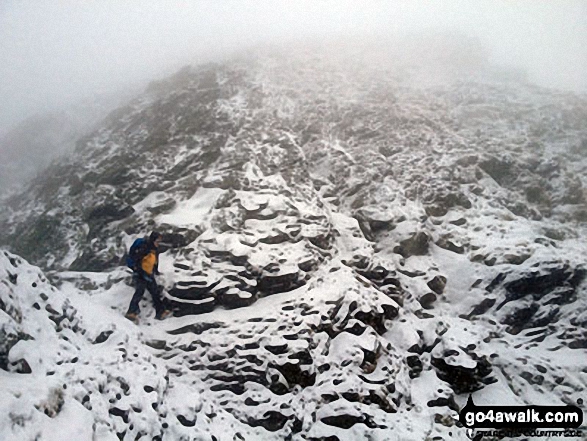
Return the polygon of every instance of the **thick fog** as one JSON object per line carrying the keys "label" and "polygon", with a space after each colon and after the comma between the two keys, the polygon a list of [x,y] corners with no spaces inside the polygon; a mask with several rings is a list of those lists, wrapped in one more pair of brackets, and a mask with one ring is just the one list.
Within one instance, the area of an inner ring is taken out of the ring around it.
{"label": "thick fog", "polygon": [[524,0],[512,1],[490,0],[370,1],[326,0],[319,1],[219,0],[196,1],[192,0],[100,0],[79,2],[75,0],[0,0],[0,134],[27,116],[102,94],[132,89],[175,70],[184,64],[207,60],[254,44],[299,39],[319,39],[346,35],[384,36],[418,32],[453,31],[479,38],[485,45],[494,63],[527,68],[531,80],[541,85],[568,90],[587,91],[587,0]]}

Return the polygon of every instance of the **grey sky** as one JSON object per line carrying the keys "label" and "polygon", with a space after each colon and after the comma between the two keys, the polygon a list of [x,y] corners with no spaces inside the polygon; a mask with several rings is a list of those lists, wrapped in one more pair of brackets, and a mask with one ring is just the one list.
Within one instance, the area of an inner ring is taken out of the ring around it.
{"label": "grey sky", "polygon": [[587,92],[587,0],[414,0],[394,1],[372,0],[290,0],[211,0],[207,1],[187,0],[0,0],[0,133],[30,114],[90,97],[97,93],[110,92],[162,76],[189,62],[196,62],[240,47],[262,42],[303,37],[324,37],[343,34],[381,34],[423,30],[454,30],[477,36],[486,43],[495,62],[529,68],[532,79],[542,85]]}

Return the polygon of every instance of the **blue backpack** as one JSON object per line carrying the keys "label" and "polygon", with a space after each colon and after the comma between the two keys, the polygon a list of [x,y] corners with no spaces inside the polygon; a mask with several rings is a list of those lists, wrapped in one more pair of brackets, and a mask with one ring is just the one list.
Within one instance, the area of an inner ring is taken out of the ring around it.
{"label": "blue backpack", "polygon": [[148,252],[148,241],[144,238],[138,238],[132,244],[126,257],[126,266],[135,271],[138,269],[142,260]]}

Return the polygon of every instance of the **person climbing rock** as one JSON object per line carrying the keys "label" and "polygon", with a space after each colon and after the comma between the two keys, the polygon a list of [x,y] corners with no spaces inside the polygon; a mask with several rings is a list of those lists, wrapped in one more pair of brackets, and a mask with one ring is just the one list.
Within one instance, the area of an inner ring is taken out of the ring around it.
{"label": "person climbing rock", "polygon": [[127,259],[127,266],[133,270],[133,279],[136,289],[131,301],[125,317],[138,324],[138,318],[140,311],[139,303],[145,291],[148,290],[152,297],[154,306],[156,311],[156,319],[162,320],[172,313],[171,311],[165,308],[160,296],[160,289],[156,281],[155,277],[158,273],[158,248],[162,237],[160,233],[153,231],[148,238],[142,238],[135,240],[129,251]]}

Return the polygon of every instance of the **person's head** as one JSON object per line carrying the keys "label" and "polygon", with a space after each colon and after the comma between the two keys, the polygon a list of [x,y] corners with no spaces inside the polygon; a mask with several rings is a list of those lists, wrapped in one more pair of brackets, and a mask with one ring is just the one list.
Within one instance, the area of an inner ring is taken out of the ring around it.
{"label": "person's head", "polygon": [[156,247],[158,247],[162,237],[161,233],[154,231],[150,234],[149,238],[149,242],[153,244]]}

